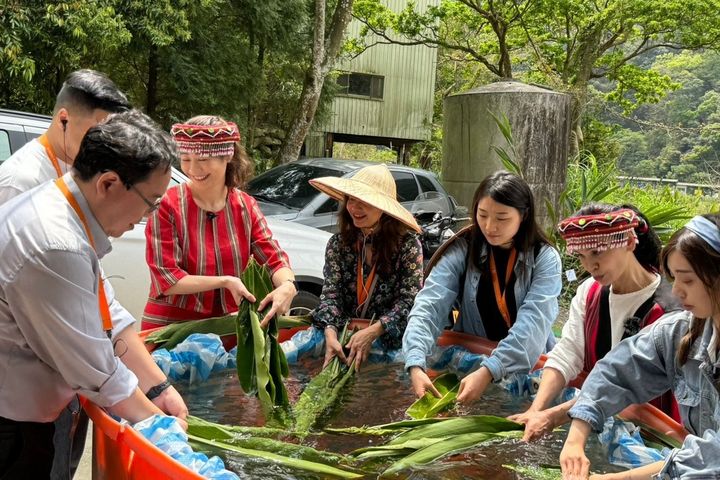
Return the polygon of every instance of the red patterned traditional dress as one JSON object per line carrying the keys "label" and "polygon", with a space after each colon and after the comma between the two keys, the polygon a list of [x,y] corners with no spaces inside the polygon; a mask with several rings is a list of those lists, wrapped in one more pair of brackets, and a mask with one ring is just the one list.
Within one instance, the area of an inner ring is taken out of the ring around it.
{"label": "red patterned traditional dress", "polygon": [[146,229],[147,250],[146,255],[151,277],[151,289],[142,320],[142,329],[152,328],[174,322],[219,316],[236,311],[238,307],[228,290],[221,289],[185,295],[166,295],[162,294],[186,275],[205,275],[210,276],[231,275],[240,276],[252,254],[260,264],[265,264],[272,274],[282,267],[289,267],[288,257],[273,238],[265,219],[256,202],[252,197],[236,189],[230,190],[224,210],[208,213],[196,204],[187,185],[182,184],[168,190],[159,208],[148,221]]}

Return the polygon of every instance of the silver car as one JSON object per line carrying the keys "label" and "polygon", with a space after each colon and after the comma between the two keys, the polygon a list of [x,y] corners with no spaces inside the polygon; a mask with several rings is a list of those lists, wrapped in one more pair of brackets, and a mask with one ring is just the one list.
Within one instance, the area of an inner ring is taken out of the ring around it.
{"label": "silver car", "polygon": [[[330,158],[314,158],[302,159],[276,167],[257,176],[249,182],[246,191],[257,200],[261,209],[265,215],[314,227],[334,233],[337,229],[337,218],[338,202],[308,184],[310,179],[326,176],[347,177],[365,166],[376,164],[375,162],[354,160],[342,160]],[[396,182],[398,201],[413,214],[425,212],[440,213],[445,217],[451,217],[456,213],[457,203],[445,190],[434,173],[424,170],[396,164],[387,164]]]}

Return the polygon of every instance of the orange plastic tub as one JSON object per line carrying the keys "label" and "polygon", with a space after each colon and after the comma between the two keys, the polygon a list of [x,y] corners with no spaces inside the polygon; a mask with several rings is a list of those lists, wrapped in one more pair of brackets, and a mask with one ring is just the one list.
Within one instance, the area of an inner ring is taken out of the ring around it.
{"label": "orange plastic tub", "polygon": [[[168,456],[131,428],[117,422],[102,409],[82,398],[83,407],[93,422],[93,479],[123,480],[127,479],[138,480],[194,480],[203,478]],[[647,426],[682,443],[687,432],[683,427],[652,405],[631,405],[620,414],[624,419]],[[490,354],[497,344],[486,339],[451,331],[445,331],[438,341],[440,346],[459,345],[474,353]],[[279,341],[288,340],[298,329],[280,330]],[[222,339],[227,349],[235,345],[233,335]],[[366,320],[354,320],[352,324],[362,328],[368,325]],[[541,368],[544,364],[545,358],[544,354],[534,368]],[[579,386],[583,383],[584,377],[575,380],[571,385]],[[152,330],[147,330],[139,333],[141,338],[145,338]]]}

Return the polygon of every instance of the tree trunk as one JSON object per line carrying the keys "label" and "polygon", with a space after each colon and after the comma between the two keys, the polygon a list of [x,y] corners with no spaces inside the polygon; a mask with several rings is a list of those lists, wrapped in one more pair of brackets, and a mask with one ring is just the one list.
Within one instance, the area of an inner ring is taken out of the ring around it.
{"label": "tree trunk", "polygon": [[320,98],[325,79],[332,68],[340,52],[344,39],[345,30],[351,18],[353,0],[338,0],[327,37],[325,36],[326,0],[315,0],[315,13],[312,61],[306,73],[298,108],[289,128],[278,157],[278,164],[285,164],[297,159],[305,139],[312,125]]}

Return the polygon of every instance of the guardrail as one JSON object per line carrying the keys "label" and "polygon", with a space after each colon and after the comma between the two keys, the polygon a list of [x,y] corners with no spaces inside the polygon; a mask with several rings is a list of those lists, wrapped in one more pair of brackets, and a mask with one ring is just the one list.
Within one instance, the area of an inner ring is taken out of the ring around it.
{"label": "guardrail", "polygon": [[653,177],[644,177],[618,176],[617,179],[621,185],[630,184],[640,187],[644,187],[649,185],[656,186],[668,186],[676,190],[686,194],[694,194],[697,190],[701,191],[704,196],[716,197],[720,196],[720,185],[681,182],[676,179],[672,179]]}

